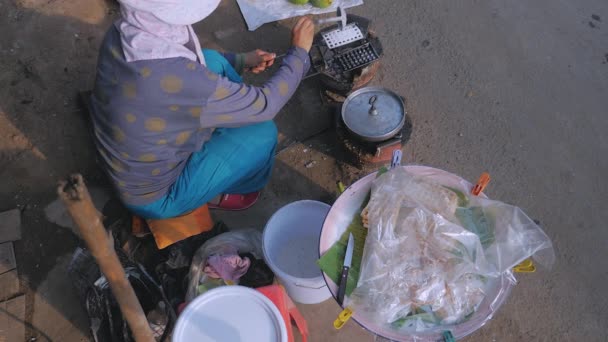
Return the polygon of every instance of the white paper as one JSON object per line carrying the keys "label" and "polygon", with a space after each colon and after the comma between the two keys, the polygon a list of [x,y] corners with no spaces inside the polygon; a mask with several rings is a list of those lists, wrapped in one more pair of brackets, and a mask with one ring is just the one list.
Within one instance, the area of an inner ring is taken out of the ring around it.
{"label": "white paper", "polygon": [[327,8],[321,9],[308,4],[304,5],[296,5],[291,3],[287,0],[237,0],[238,5],[250,31],[254,31],[261,26],[266,23],[309,14],[321,14],[323,13],[336,12],[338,5],[345,9],[363,4],[363,0],[334,0],[333,4]]}

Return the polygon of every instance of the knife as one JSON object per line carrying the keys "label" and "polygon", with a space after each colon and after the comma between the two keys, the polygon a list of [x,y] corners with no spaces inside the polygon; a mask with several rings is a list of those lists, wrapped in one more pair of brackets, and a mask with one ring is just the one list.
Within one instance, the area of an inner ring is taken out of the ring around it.
{"label": "knife", "polygon": [[354,249],[354,236],[350,233],[344,260],[341,277],[337,298],[339,305],[343,305],[344,298],[346,290],[349,270],[351,266]]}

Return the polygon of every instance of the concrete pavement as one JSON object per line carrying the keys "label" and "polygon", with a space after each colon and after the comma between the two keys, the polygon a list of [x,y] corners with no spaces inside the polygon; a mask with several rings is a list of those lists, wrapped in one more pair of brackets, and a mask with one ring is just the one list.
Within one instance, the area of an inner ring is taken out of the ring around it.
{"label": "concrete pavement", "polygon": [[[599,0],[568,0],[524,2],[490,0],[434,1],[370,0],[352,12],[372,18],[386,49],[381,74],[373,81],[405,96],[413,127],[411,141],[404,147],[404,161],[442,168],[474,181],[482,171],[489,171],[493,179],[487,193],[494,198],[520,206],[532,217],[540,221],[556,247],[557,261],[552,269],[521,276],[510,298],[491,321],[466,341],[603,341],[608,323],[608,300],[602,291],[608,280],[606,251],[608,186],[604,178],[608,173],[608,2]],[[0,171],[5,181],[0,184],[0,210],[20,206],[23,211],[23,239],[15,247],[28,310],[25,320],[41,331],[30,330],[30,336],[62,341],[69,337],[86,338],[86,326],[77,317],[76,301],[65,292],[60,272],[76,241],[71,234],[43,220],[42,208],[53,199],[54,183],[59,176],[78,169],[92,182],[105,183],[92,158],[91,147],[75,97],[76,92],[91,87],[99,41],[116,13],[115,3],[102,0],[84,0],[76,3],[22,0],[14,2],[0,2],[0,79],[5,86],[0,89]],[[296,144],[279,156],[273,180],[264,194],[264,202],[247,212],[231,215],[216,215],[233,227],[262,227],[272,212],[285,203],[305,198],[330,202],[336,197],[335,180],[351,183],[367,172],[337,161],[326,134],[303,144]],[[240,51],[259,48],[280,52],[288,48],[290,20],[267,25],[252,33],[247,32],[234,1],[225,0],[216,13],[195,27],[206,47]],[[277,119],[283,143],[301,139],[329,124],[328,112],[316,101],[317,83],[309,79]],[[373,337],[353,323],[338,333],[330,325],[339,310],[333,302],[301,307],[311,329],[311,341],[370,341]],[[319,161],[313,169],[304,167],[311,160]],[[49,326],[40,320],[57,323]]]}

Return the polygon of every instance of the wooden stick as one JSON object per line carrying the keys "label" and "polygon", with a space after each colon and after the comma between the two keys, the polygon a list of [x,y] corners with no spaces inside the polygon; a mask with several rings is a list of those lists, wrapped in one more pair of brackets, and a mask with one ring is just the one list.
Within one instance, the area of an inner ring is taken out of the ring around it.
{"label": "wooden stick", "polygon": [[77,174],[69,177],[67,181],[60,182],[57,192],[67,208],[89,250],[99,266],[101,271],[106,278],[134,337],[137,342],[153,342],[154,338],[148,322],[141,306],[129,281],[114,249],[113,240],[103,225],[101,215],[95,207],[81,175]]}

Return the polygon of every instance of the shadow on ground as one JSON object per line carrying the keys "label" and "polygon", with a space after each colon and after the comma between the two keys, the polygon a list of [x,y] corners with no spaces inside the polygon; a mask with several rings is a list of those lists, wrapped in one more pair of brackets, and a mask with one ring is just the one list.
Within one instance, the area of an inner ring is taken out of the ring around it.
{"label": "shadow on ground", "polygon": [[[57,180],[73,172],[81,172],[89,185],[110,188],[102,172],[95,162],[93,146],[88,134],[86,117],[78,102],[78,93],[92,87],[98,48],[105,32],[117,15],[117,7],[115,1],[89,0],[74,2],[53,2],[33,0],[0,3],[0,29],[7,44],[0,45],[0,78],[6,86],[0,88],[0,174],[5,181],[0,184],[0,211],[17,207],[22,210],[22,240],[15,244],[21,289],[26,296],[27,338],[35,337],[39,341],[68,341],[88,339],[88,321],[72,289],[65,269],[78,240],[70,231],[45,221],[43,208],[55,199],[55,185]],[[320,180],[314,173],[324,169],[320,166],[311,170],[304,167],[309,158],[318,158],[320,163],[332,168],[336,166],[317,134],[331,126],[331,111],[320,102],[316,80],[305,81],[296,95],[276,118],[280,133],[280,149],[287,146],[294,147],[279,155],[271,182],[263,193],[261,201],[253,209],[240,213],[213,213],[214,217],[225,221],[230,228],[251,227],[261,229],[272,213],[285,204],[299,199],[313,199],[331,203],[335,197],[335,180],[351,178],[350,169],[339,168]],[[282,53],[290,46],[290,21],[266,25],[255,32],[248,32],[235,3],[224,1],[216,13],[195,27],[205,47],[241,52],[257,48]],[[259,84],[273,72],[269,71],[262,75],[248,78],[250,82]],[[303,153],[301,141],[306,141],[311,152]]]}

